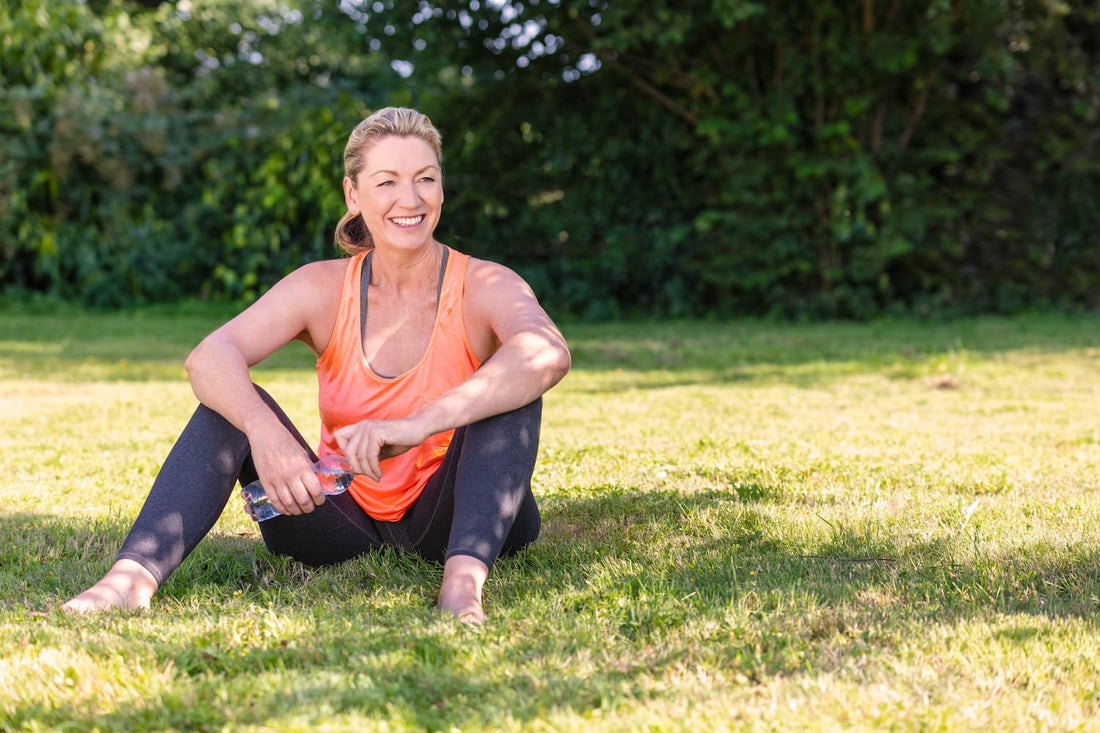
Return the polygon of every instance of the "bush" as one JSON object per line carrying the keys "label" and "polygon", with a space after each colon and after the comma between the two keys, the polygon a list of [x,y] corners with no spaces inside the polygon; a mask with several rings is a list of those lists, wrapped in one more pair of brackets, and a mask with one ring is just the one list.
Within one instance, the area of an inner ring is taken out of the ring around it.
{"label": "bush", "polygon": [[757,314],[865,318],[886,312],[1012,311],[1035,307],[1096,307],[1100,298],[1099,144],[1094,132],[1100,107],[1100,10],[1093,3],[1014,0],[768,4],[743,0],[574,2],[509,4],[388,0],[380,3],[228,0],[143,7],[112,0],[95,4],[18,0],[0,9],[1,128],[6,141],[0,165],[0,288],[50,293],[105,307],[185,295],[249,300],[294,266],[332,254],[331,231],[343,209],[340,154],[348,131],[368,109],[388,104],[415,104],[444,130],[447,207],[439,237],[474,254],[506,262],[526,276],[556,315],[589,318]]}

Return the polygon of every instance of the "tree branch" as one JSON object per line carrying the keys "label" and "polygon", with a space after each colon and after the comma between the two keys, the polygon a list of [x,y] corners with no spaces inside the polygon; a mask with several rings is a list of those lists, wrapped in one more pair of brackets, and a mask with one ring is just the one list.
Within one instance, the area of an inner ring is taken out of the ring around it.
{"label": "tree branch", "polygon": [[667,95],[643,78],[635,74],[627,67],[613,58],[605,61],[627,78],[629,82],[694,127],[700,123],[697,115]]}
{"label": "tree branch", "polygon": [[915,132],[916,127],[924,113],[930,88],[934,81],[936,76],[936,71],[930,72],[926,83],[917,95],[917,99],[915,107],[908,120],[905,128],[899,139],[899,145],[902,150],[906,148]]}

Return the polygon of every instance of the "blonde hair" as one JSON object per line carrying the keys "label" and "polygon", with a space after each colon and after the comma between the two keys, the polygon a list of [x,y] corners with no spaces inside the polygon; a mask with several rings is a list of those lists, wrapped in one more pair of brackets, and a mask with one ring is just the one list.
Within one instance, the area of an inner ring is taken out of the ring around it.
{"label": "blonde hair", "polygon": [[[432,147],[438,160],[442,163],[442,142],[440,133],[427,116],[411,108],[387,107],[375,111],[358,124],[349,137],[344,153],[345,175],[355,184],[364,165],[366,152],[376,142],[388,136],[411,137],[419,138]],[[360,213],[353,213],[349,211],[339,220],[334,236],[336,246],[351,255],[373,248],[372,238]]]}

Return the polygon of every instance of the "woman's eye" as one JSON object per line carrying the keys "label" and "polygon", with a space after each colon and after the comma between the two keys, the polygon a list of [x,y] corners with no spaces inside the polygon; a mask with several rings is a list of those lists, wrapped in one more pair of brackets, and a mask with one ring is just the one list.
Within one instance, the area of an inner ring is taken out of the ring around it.
{"label": "woman's eye", "polygon": [[436,179],[432,177],[424,177],[420,180],[423,182],[429,183],[433,183]]}
{"label": "woman's eye", "polygon": [[388,181],[388,180],[382,182],[378,184],[378,187],[389,186],[387,185],[392,185],[393,181]]}

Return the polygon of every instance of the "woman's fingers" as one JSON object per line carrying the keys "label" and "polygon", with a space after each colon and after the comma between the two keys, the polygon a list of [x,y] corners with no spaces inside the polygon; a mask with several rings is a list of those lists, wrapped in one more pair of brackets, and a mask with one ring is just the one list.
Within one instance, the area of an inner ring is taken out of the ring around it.
{"label": "woman's fingers", "polygon": [[369,444],[364,456],[367,470],[367,475],[376,481],[380,481],[382,477],[381,460],[381,453],[382,443],[378,442]]}
{"label": "woman's fingers", "polygon": [[341,450],[347,458],[353,471],[367,476],[376,481],[381,479],[380,453],[384,442],[384,438],[378,428],[378,424],[371,421],[364,421],[338,429],[334,434]]}
{"label": "woman's fingers", "polygon": [[348,459],[354,471],[368,476],[376,481],[380,481],[383,473],[381,465],[382,461],[405,452],[417,445],[424,439],[415,430],[414,424],[408,419],[397,419],[393,420],[367,420],[342,427],[333,432],[341,450]]}
{"label": "woman's fingers", "polygon": [[308,471],[305,475],[300,475],[289,480],[284,483],[280,483],[268,490],[269,499],[282,514],[295,515],[312,512],[314,508],[324,502],[325,498],[320,482],[312,471]]}

